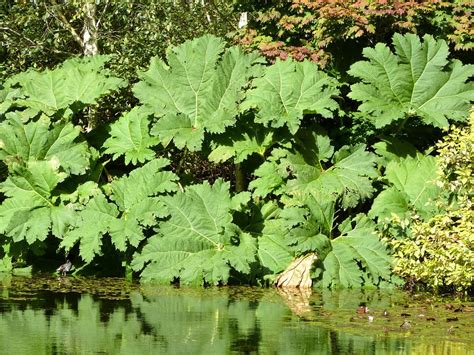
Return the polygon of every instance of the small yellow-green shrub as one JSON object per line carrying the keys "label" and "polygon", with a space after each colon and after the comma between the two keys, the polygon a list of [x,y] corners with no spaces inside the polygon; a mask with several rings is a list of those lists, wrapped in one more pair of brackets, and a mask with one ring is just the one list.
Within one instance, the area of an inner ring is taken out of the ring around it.
{"label": "small yellow-green shrub", "polygon": [[440,212],[427,220],[422,220],[417,214],[413,214],[411,220],[400,218],[394,215],[391,221],[383,226],[383,233],[393,250],[395,263],[394,272],[406,279],[423,283],[432,288],[437,289],[451,287],[459,291],[471,289],[474,279],[474,207],[473,203],[474,185],[474,111],[470,118],[470,124],[463,128],[452,128],[450,133],[443,140],[437,144],[439,173],[437,184],[444,189],[445,194],[441,200],[435,202]]}
{"label": "small yellow-green shrub", "polygon": [[474,210],[464,207],[463,208],[451,209],[443,215],[437,215],[425,222],[416,219],[411,226],[411,235],[401,239],[393,239],[390,243],[394,251],[395,265],[394,272],[404,278],[416,281],[420,281],[435,289],[446,286],[453,286],[458,290],[465,290],[471,287],[474,277]]}

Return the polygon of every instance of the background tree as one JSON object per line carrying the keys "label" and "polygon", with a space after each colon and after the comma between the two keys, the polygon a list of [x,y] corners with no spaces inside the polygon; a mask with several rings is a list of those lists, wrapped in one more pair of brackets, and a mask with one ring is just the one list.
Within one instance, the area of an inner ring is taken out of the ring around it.
{"label": "background tree", "polygon": [[153,55],[163,55],[167,46],[179,44],[186,40],[208,33],[223,36],[237,24],[238,19],[228,2],[219,0],[194,2],[182,1],[129,1],[113,1],[109,0],[91,1],[78,0],[66,1],[49,0],[43,1],[21,1],[7,0],[0,3],[0,30],[2,45],[0,57],[2,64],[1,79],[32,67],[40,69],[53,66],[72,56],[83,54],[85,47],[84,37],[93,37],[92,32],[96,31],[98,52],[102,54],[115,54],[116,58],[111,64],[119,73],[130,79],[136,75],[136,69],[145,67]]}
{"label": "background tree", "polygon": [[461,57],[466,60],[473,47],[473,35],[471,15],[474,9],[472,2],[463,0],[449,1],[426,0],[420,1],[392,1],[380,0],[374,1],[338,0],[318,1],[314,0],[264,1],[257,2],[245,0],[237,0],[237,9],[248,12],[249,25],[234,33],[235,40],[243,46],[259,49],[264,55],[272,59],[285,59],[290,56],[297,60],[309,59],[318,63],[323,67],[328,66],[335,69],[340,73],[361,56],[362,48],[374,45],[378,42],[388,42],[394,33],[404,33],[411,32],[419,35],[430,34],[437,38],[449,41],[454,56]]}
{"label": "background tree", "polygon": [[[147,67],[153,56],[163,57],[168,46],[175,45],[207,33],[223,37],[238,24],[238,14],[234,13],[232,4],[224,0],[198,1],[188,1],[130,0],[122,1],[104,0],[96,1],[74,0],[18,1],[8,0],[0,4],[0,37],[3,45],[0,51],[0,82],[14,74],[33,68],[37,69],[52,68],[70,57],[88,54],[100,54],[113,55],[106,65],[113,73],[122,78],[127,79],[130,85],[137,81],[138,72]],[[138,103],[130,90],[131,86],[124,86],[96,104],[90,106],[83,112],[81,121],[84,129],[90,131],[94,128],[98,128],[99,132],[92,131],[92,140],[98,140],[97,145],[102,143],[97,137],[103,136],[104,124],[118,119],[124,111],[129,110]],[[181,158],[176,160],[175,168],[191,175],[201,175],[201,181],[217,175],[215,164],[209,164],[198,154],[189,154],[181,152],[171,152]],[[232,174],[232,168],[222,166],[216,169]]]}

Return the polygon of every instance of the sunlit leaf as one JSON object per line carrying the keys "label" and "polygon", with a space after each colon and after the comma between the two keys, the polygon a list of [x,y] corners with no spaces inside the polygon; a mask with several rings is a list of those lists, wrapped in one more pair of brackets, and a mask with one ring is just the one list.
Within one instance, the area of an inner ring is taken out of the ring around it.
{"label": "sunlit leaf", "polygon": [[424,123],[439,127],[447,127],[448,119],[462,121],[467,118],[470,106],[470,102],[474,100],[474,88],[472,83],[466,83],[474,74],[474,65],[464,65],[456,60],[449,62],[447,58],[449,54],[448,46],[444,40],[435,40],[431,35],[425,35],[422,43],[417,35],[411,34],[401,35],[396,33],[393,38],[393,44],[395,48],[395,55],[384,43],[379,43],[373,48],[365,48],[363,54],[369,61],[361,61],[352,65],[349,73],[363,81],[351,86],[350,98],[363,102],[358,109],[366,114],[376,127],[380,128],[398,120],[413,116],[419,116]]}

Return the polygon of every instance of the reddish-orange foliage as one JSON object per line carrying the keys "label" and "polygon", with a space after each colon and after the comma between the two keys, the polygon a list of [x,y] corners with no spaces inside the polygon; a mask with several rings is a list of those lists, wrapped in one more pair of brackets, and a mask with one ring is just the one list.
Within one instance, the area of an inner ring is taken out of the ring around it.
{"label": "reddish-orange foliage", "polygon": [[422,34],[428,33],[447,40],[453,45],[455,50],[469,50],[474,48],[474,28],[472,20],[474,1],[447,1],[431,0],[427,1],[365,0],[294,0],[290,1],[274,1],[267,5],[253,5],[252,19],[246,28],[236,33],[235,38],[240,44],[252,48],[257,48],[265,55],[273,60],[277,58],[285,59],[290,56],[297,60],[308,58],[324,66],[331,57],[331,45],[352,40],[364,45],[387,40],[395,32],[412,32]]}

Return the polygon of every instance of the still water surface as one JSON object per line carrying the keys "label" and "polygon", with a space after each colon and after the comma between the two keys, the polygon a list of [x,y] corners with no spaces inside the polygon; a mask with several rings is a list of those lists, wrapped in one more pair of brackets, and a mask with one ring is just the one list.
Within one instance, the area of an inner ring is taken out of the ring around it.
{"label": "still water surface", "polygon": [[[444,300],[443,304],[425,296],[408,295],[397,291],[283,292],[273,289],[231,287],[215,289],[195,289],[130,285],[121,280],[70,278],[60,280],[52,277],[22,278],[0,277],[0,354],[233,354],[474,354],[473,331],[474,310],[473,304],[464,300]],[[370,311],[366,314],[357,314],[360,303],[365,303]]]}

